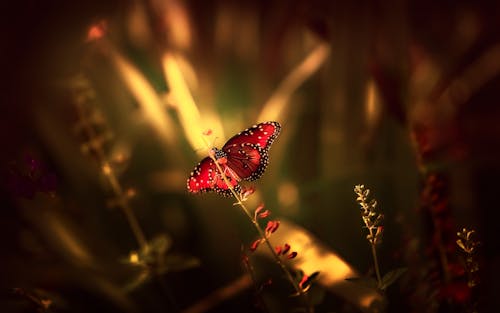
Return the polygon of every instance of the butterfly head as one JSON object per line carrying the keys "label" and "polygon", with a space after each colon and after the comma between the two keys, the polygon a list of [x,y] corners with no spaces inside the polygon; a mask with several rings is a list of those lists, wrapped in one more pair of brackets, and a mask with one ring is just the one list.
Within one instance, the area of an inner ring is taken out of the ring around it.
{"label": "butterfly head", "polygon": [[224,151],[214,147],[210,150],[209,154],[217,160],[219,164],[223,164],[226,163],[227,159],[227,155]]}

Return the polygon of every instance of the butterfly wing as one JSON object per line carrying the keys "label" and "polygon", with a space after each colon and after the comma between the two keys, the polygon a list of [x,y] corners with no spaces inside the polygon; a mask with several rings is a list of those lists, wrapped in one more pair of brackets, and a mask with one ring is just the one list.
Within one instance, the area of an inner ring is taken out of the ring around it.
{"label": "butterfly wing", "polygon": [[233,147],[229,149],[226,165],[236,173],[239,178],[250,181],[260,178],[263,174],[268,164],[268,155],[267,150],[262,149],[261,147],[255,144],[247,143],[243,143],[238,147]]}
{"label": "butterfly wing", "polygon": [[253,126],[243,131],[229,139],[222,149],[227,154],[227,164],[241,179],[248,180],[256,180],[262,176],[268,164],[268,152],[272,144],[280,132],[282,126],[277,122],[265,122]]}
{"label": "butterfly wing", "polygon": [[260,123],[242,131],[227,141],[222,150],[228,153],[228,149],[234,148],[246,143],[253,144],[260,147],[267,152],[273,142],[279,134],[281,129],[281,125],[277,122],[272,121]]}
{"label": "butterfly wing", "polygon": [[[194,193],[207,192],[214,191],[225,196],[230,196],[231,192],[218,170],[214,162],[210,157],[206,157],[195,167],[187,181],[187,188],[189,192]],[[227,179],[237,193],[239,193],[240,187],[237,180],[233,177],[229,175],[225,175]]]}
{"label": "butterfly wing", "polygon": [[[222,149],[225,152],[227,161],[220,165],[228,181],[234,190],[239,193],[241,188],[238,184],[239,179],[250,180],[255,180],[261,177],[267,167],[268,161],[268,152],[272,143],[280,133],[281,127],[278,122],[265,122],[253,126],[243,131],[229,139]],[[196,193],[213,191],[225,196],[232,195],[231,191],[219,172],[215,163],[210,157],[205,157],[194,169],[187,181],[187,187],[189,192]]]}

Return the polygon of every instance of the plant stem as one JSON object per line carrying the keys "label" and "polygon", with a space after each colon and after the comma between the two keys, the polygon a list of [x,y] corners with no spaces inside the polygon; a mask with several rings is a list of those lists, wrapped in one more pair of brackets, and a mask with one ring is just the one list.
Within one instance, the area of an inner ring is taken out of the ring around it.
{"label": "plant stem", "polygon": [[[140,248],[146,247],[147,243],[146,238],[134,214],[132,209],[128,203],[127,198],[119,181],[109,163],[107,160],[105,153],[100,145],[96,145],[95,150],[96,157],[101,166],[101,170],[107,179],[115,195],[119,201],[119,206],[125,217]],[[93,98],[93,94],[89,92],[75,90],[76,95],[79,91],[82,94],[78,97],[76,97],[75,105],[83,125],[84,132],[86,133],[91,140],[98,137],[97,131],[93,127],[91,122],[87,120],[84,105]],[[90,89],[85,79],[84,88]]]}
{"label": "plant stem", "polygon": [[374,228],[370,227],[370,223],[369,219],[365,218],[362,219],[365,223],[365,224],[369,231],[369,240],[371,247],[371,249],[374,265],[377,281],[377,285],[380,290],[382,286],[382,281],[379,267],[377,254],[376,249],[376,240],[374,232],[373,234],[373,229]]}
{"label": "plant stem", "polygon": [[[123,189],[114,173],[111,170],[111,173],[107,174],[108,180],[116,196],[119,197],[119,206],[125,216],[134,236],[139,244],[140,248],[145,248],[147,244],[147,241],[138,221],[133,212],[131,207],[126,199],[127,196],[124,194]],[[105,167],[108,163],[103,163]]]}
{"label": "plant stem", "polygon": [[380,290],[381,286],[382,288],[382,281],[379,268],[377,255],[375,243],[371,243],[371,249],[374,262],[374,266],[376,274],[378,286]]}
{"label": "plant stem", "polygon": [[[275,261],[280,267],[285,274],[287,278],[290,282],[299,296],[303,299],[307,308],[308,312],[313,313],[314,310],[305,292],[302,290],[276,252],[265,233],[260,226],[257,221],[243,203],[240,196],[236,192],[231,184],[228,180],[222,169],[216,159],[213,155],[209,153],[210,158],[212,159],[216,166],[218,170],[220,175],[230,190],[232,194],[237,201],[236,204],[239,205],[244,212],[250,220],[259,234],[260,238],[263,238],[265,243],[272,255]],[[208,142],[204,139],[207,146],[210,149]]]}

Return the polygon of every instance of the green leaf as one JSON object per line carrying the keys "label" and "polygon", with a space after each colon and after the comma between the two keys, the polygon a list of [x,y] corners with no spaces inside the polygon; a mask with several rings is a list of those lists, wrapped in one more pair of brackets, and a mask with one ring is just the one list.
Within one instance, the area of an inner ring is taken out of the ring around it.
{"label": "green leaf", "polygon": [[377,289],[377,282],[374,278],[370,277],[355,277],[351,278],[347,278],[346,280],[362,286],[367,287],[373,289]]}
{"label": "green leaf", "polygon": [[380,288],[382,290],[384,290],[391,285],[402,275],[407,271],[406,267],[402,268],[398,268],[387,273],[383,276]]}

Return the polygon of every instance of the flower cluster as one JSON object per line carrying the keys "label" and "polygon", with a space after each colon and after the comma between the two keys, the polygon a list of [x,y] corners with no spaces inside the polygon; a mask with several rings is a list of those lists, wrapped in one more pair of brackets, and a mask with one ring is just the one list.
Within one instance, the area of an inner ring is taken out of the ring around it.
{"label": "flower cluster", "polygon": [[366,228],[368,229],[369,233],[367,236],[367,240],[373,245],[379,244],[381,242],[383,230],[383,226],[381,224],[383,220],[384,216],[376,211],[377,206],[377,202],[375,199],[369,200],[368,197],[371,191],[363,185],[355,185],[354,190],[357,196],[356,200],[359,204],[361,209],[362,218]]}

